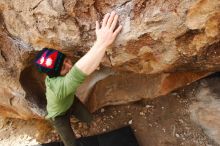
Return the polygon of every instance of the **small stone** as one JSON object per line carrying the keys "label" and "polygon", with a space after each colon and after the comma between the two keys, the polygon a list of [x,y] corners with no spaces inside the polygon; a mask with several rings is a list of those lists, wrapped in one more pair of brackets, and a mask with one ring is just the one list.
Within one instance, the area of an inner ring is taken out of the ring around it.
{"label": "small stone", "polygon": [[127,123],[130,125],[134,122],[131,120]]}
{"label": "small stone", "polygon": [[176,96],[177,94],[178,93],[175,92],[171,93],[171,95]]}
{"label": "small stone", "polygon": [[150,105],[147,105],[144,107],[149,108],[154,107]]}
{"label": "small stone", "polygon": [[101,112],[102,114],[105,110],[103,107],[101,110]]}
{"label": "small stone", "polygon": [[180,135],[176,133],[177,134],[175,134],[178,139],[180,137]]}
{"label": "small stone", "polygon": [[105,128],[101,131],[106,132],[106,129]]}
{"label": "small stone", "polygon": [[143,112],[138,113],[142,116],[146,115],[143,113],[145,112]]}
{"label": "small stone", "polygon": [[76,133],[76,138],[81,138],[81,135],[78,133]]}
{"label": "small stone", "polygon": [[183,124],[185,122],[181,119],[179,119],[179,122]]}

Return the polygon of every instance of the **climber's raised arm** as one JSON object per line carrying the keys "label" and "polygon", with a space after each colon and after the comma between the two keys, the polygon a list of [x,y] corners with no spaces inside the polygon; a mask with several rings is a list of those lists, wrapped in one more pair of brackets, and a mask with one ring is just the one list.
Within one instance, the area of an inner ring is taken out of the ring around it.
{"label": "climber's raised arm", "polygon": [[107,47],[113,43],[116,37],[119,33],[121,31],[122,27],[121,25],[116,28],[118,29],[115,29],[116,25],[118,21],[118,16],[114,11],[110,13],[108,13],[104,16],[101,28],[100,29],[100,25],[98,21],[96,21],[96,40],[94,44],[90,50],[79,60],[77,61],[75,65],[84,73],[88,75],[92,73],[99,65],[105,53]]}

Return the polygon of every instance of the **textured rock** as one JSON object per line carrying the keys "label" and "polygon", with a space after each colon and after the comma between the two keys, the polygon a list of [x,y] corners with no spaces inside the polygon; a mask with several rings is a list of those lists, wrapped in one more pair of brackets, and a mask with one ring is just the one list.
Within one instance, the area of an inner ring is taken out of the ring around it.
{"label": "textured rock", "polygon": [[203,76],[207,75],[207,73],[205,72],[194,73],[192,72],[185,72],[183,73],[165,73],[158,75],[147,75],[149,76],[144,75],[128,73],[120,73],[115,75],[111,75],[107,77],[103,80],[98,82],[95,86],[92,93],[91,93],[87,102],[89,109],[93,112],[105,105],[112,105],[123,104],[129,102],[135,101],[146,98],[154,98],[159,96],[164,95],[175,89],[182,86],[182,85],[186,85],[194,81]]}
{"label": "textured rock", "polygon": [[31,65],[34,54],[43,47],[52,47],[63,51],[72,57],[74,61],[85,54],[92,45],[95,39],[95,20],[101,20],[105,13],[115,10],[120,16],[120,23],[124,26],[122,31],[113,45],[108,48],[106,55],[103,60],[100,70],[95,73],[88,78],[85,84],[80,87],[77,93],[88,105],[92,111],[106,105],[112,105],[134,101],[146,98],[151,98],[166,94],[175,89],[197,80],[214,71],[218,71],[220,66],[220,51],[219,47],[220,43],[220,0],[190,0],[186,1],[174,0],[112,0],[110,1],[104,0],[10,0],[0,0],[1,24],[0,67],[1,79],[3,80],[0,84],[0,96],[2,101],[0,104],[2,113],[6,116],[22,118],[24,119],[40,117],[44,116],[45,98],[44,76],[38,73]]}
{"label": "textured rock", "polygon": [[[26,93],[24,89],[22,87],[19,81],[21,71],[22,71],[27,64],[28,59],[32,48],[23,44],[22,41],[10,38],[6,33],[1,33],[0,38],[1,42],[0,49],[1,47],[0,54],[1,54],[0,61],[0,67],[1,65],[0,74],[1,78],[0,87],[0,101],[1,99],[0,107],[0,111],[1,115],[26,119],[31,117],[36,118],[40,116],[35,111],[34,113],[35,108],[34,106],[30,106],[29,103],[26,98]],[[39,108],[38,112],[42,111]]]}
{"label": "textured rock", "polygon": [[194,121],[203,128],[206,134],[217,143],[220,144],[220,93],[219,89],[220,81],[219,75],[202,81],[198,91],[197,92],[196,96],[197,102],[194,102],[191,106],[190,108],[191,112],[191,117],[193,121]]}

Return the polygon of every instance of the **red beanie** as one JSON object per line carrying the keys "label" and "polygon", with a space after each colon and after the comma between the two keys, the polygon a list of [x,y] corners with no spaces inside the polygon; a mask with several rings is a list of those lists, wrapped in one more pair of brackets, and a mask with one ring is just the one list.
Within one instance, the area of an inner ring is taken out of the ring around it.
{"label": "red beanie", "polygon": [[60,71],[62,66],[65,55],[61,52],[54,49],[47,48],[43,48],[37,55],[35,59],[35,63],[37,67],[37,69],[41,72],[45,73],[50,77],[55,77],[60,75]]}

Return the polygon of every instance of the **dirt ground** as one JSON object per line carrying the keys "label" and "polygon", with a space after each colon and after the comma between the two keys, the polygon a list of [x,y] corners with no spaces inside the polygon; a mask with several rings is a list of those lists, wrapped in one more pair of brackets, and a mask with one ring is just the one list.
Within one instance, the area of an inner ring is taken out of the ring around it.
{"label": "dirt ground", "polygon": [[[132,127],[136,136],[140,146],[219,146],[205,135],[202,129],[190,120],[190,115],[189,106],[197,100],[194,97],[195,93],[200,82],[199,81],[187,87],[178,90],[168,95],[154,99],[145,100],[130,104],[117,106],[111,106],[101,109],[94,114],[94,120],[90,126],[88,126],[73,119],[71,120],[77,137],[92,135],[108,131],[128,125]],[[1,118],[0,123],[0,145],[5,146],[15,146],[34,145],[34,144],[59,140],[59,137],[47,122],[37,120],[25,121],[14,119],[5,119]]]}

